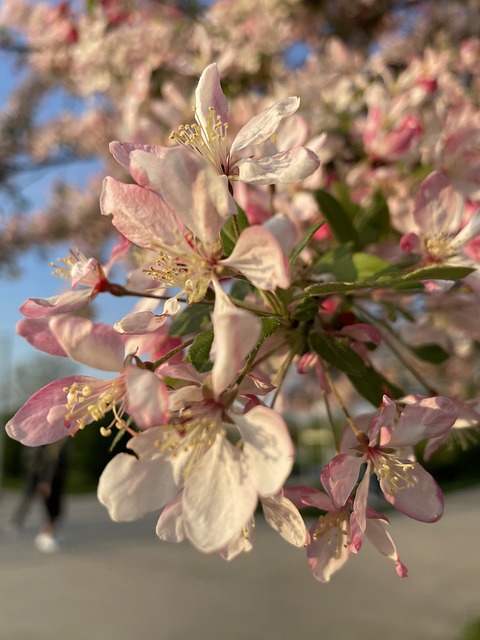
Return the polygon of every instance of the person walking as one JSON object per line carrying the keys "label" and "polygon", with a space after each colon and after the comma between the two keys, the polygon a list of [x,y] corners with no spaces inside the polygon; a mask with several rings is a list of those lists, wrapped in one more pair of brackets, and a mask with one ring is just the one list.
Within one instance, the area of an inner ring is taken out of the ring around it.
{"label": "person walking", "polygon": [[68,448],[70,438],[61,441],[37,447],[29,447],[25,449],[25,483],[22,497],[12,517],[10,531],[17,534],[21,532],[32,503],[37,497],[41,498],[45,513],[45,521],[40,531],[36,536],[34,541],[37,549],[45,553],[52,553],[59,550],[58,529],[60,518],[63,513],[63,500],[68,464]]}

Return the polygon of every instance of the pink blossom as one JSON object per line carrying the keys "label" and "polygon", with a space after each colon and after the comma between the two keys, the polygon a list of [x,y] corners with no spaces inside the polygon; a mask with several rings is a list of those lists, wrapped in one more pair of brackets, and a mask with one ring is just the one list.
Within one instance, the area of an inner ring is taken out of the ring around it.
{"label": "pink blossom", "polygon": [[[259,404],[245,412],[237,402],[235,381],[248,353],[254,345],[260,333],[259,319],[246,311],[235,307],[215,282],[216,297],[213,319],[215,338],[215,360],[212,372],[201,380],[202,386],[184,386],[170,393],[170,419],[166,424],[135,436],[130,444],[139,457],[125,461],[123,453],[113,459],[103,472],[99,485],[99,499],[108,509],[113,519],[131,519],[139,516],[140,505],[148,504],[161,509],[171,498],[147,479],[156,471],[147,470],[150,465],[169,468],[179,491],[183,489],[181,501],[182,531],[197,548],[205,552],[221,551],[241,531],[252,516],[259,497],[271,497],[278,493],[291,470],[293,461],[293,447],[284,420],[273,410]],[[132,486],[135,493],[118,491],[119,486]],[[147,495],[136,501],[135,496],[137,491]],[[158,474],[168,473],[159,468]]]}
{"label": "pink blossom", "polygon": [[355,502],[349,500],[343,507],[338,507],[327,494],[308,487],[291,487],[286,490],[286,494],[298,508],[313,507],[325,512],[313,524],[310,528],[307,549],[307,559],[310,570],[316,579],[322,582],[329,582],[333,574],[343,567],[349,558],[351,553],[357,553],[361,548],[364,534],[370,540],[377,550],[394,562],[397,574],[401,577],[406,577],[408,573],[407,569],[400,559],[392,539],[384,526],[389,523],[387,518],[367,507],[363,521],[363,525],[359,525]]}
{"label": "pink blossom", "polygon": [[238,133],[229,148],[227,140],[228,120],[228,104],[220,84],[220,76],[216,64],[211,64],[203,71],[196,89],[195,96],[196,100],[195,113],[196,124],[182,126],[170,135],[172,139],[191,150],[203,160],[211,164],[219,174],[227,175],[230,179],[259,184],[271,184],[298,181],[310,175],[319,165],[319,159],[312,151],[303,146],[299,146],[282,151],[270,157],[264,157],[257,160],[250,156],[244,157],[237,156],[239,152],[263,142],[274,134],[282,120],[296,112],[300,103],[299,98],[293,97],[284,98],[251,119]]}
{"label": "pink blossom", "polygon": [[[189,302],[197,302],[202,299],[215,273],[220,274],[227,269],[233,269],[243,274],[256,286],[262,289],[286,288],[290,282],[287,260],[274,236],[266,228],[259,226],[247,227],[241,234],[229,258],[222,258],[222,248],[219,234],[223,221],[212,204],[208,205],[208,194],[203,190],[197,194],[206,204],[202,210],[192,209],[198,196],[186,206],[182,206],[177,214],[167,203],[150,190],[136,185],[126,185],[108,177],[104,182],[101,203],[102,214],[113,216],[113,223],[119,231],[137,245],[156,252],[156,263],[150,267],[147,274],[167,286],[177,286],[186,294]],[[184,186],[181,191],[185,194],[189,192],[189,188]],[[196,218],[193,211],[199,212]]]}
{"label": "pink blossom", "polygon": [[[371,473],[376,473],[384,498],[397,509],[409,517],[426,522],[434,522],[440,518],[443,512],[443,496],[438,486],[430,474],[418,463],[410,458],[410,453],[404,451],[421,440],[441,436],[451,428],[457,417],[457,411],[453,403],[446,397],[425,398],[415,403],[407,405],[398,418],[395,403],[385,395],[382,408],[370,422],[369,428],[355,435],[350,426],[346,427],[342,441],[342,452],[334,457],[322,472],[321,477],[323,484],[337,506],[342,506],[346,504],[358,480],[361,467],[366,463],[367,467],[364,478],[368,478]],[[362,510],[366,508],[367,493],[365,493]]]}
{"label": "pink blossom", "polygon": [[129,412],[139,428],[144,429],[165,422],[168,408],[168,392],[160,376],[144,367],[135,353],[136,347],[107,325],[95,324],[89,320],[77,317],[53,316],[49,323],[50,331],[64,352],[75,361],[100,370],[119,372],[119,376],[110,380],[102,380],[87,376],[70,376],[51,383],[32,396],[6,425],[8,435],[22,443],[35,446],[52,442],[85,427],[89,423],[102,419],[108,412],[113,411],[112,424],[119,428],[128,428],[122,414]]}
{"label": "pink blossom", "polygon": [[70,255],[60,261],[65,266],[57,266],[54,272],[55,275],[71,281],[71,290],[46,299],[30,298],[20,307],[20,311],[29,318],[38,318],[55,314],[69,313],[79,309],[101,292],[108,289],[108,275],[115,262],[124,257],[130,247],[130,243],[124,238],[112,249],[109,262],[105,265],[101,265],[95,258],[87,258],[81,251],[70,251]]}

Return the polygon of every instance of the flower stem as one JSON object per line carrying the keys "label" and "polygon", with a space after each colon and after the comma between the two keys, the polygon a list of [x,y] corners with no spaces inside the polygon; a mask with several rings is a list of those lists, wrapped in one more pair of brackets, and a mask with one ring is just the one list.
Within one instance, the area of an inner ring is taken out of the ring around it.
{"label": "flower stem", "polygon": [[192,344],[195,338],[192,338],[179,345],[157,360],[151,364],[153,370],[157,369],[159,366],[167,361],[172,357],[184,349]]}

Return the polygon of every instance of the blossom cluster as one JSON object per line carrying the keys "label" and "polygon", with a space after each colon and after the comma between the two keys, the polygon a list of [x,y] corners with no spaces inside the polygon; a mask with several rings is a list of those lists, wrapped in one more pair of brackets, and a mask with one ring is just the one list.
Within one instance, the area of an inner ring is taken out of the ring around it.
{"label": "blossom cluster", "polygon": [[[420,522],[433,523],[443,515],[444,501],[438,484],[417,458],[416,444],[425,444],[425,458],[460,431],[479,424],[478,398],[445,385],[428,372],[456,355],[460,335],[471,331],[461,315],[462,305],[478,305],[478,232],[480,217],[473,202],[444,165],[427,173],[410,202],[403,203],[405,231],[382,245],[382,212],[343,201],[321,187],[325,178],[321,158],[326,136],[309,142],[303,134],[299,97],[283,97],[263,108],[240,126],[222,89],[218,66],[212,62],[203,70],[195,91],[194,122],[175,126],[168,146],[116,141],[110,144],[111,155],[129,176],[128,183],[109,176],[103,182],[99,209],[120,236],[106,264],[73,249],[56,271],[71,281],[71,289],[50,298],[29,298],[22,306],[18,332],[37,349],[100,370],[100,377],[74,375],[52,382],[32,396],[7,424],[7,434],[27,445],[47,444],[99,423],[103,436],[129,437],[124,450],[111,459],[100,478],[97,495],[114,520],[133,520],[150,511],[161,511],[156,530],[159,539],[178,542],[187,539],[203,553],[217,553],[228,560],[252,549],[256,511],[260,504],[267,523],[290,544],[306,548],[309,567],[316,579],[326,582],[368,538],[383,555],[393,560],[398,576],[408,575],[388,529],[388,518],[378,511],[378,487],[384,505]],[[296,453],[286,416],[295,406],[297,381],[323,404],[331,423],[333,454],[325,463],[315,486],[296,486],[292,474]],[[409,115],[398,132],[381,132],[382,110],[375,106],[368,115],[363,135],[375,158],[394,159],[413,150],[418,128]],[[87,319],[81,312],[103,294],[139,297],[131,312],[111,326]],[[110,280],[113,266],[126,259],[135,263],[124,285]],[[414,320],[421,308],[421,318],[451,317],[452,329],[430,322],[427,332]],[[308,528],[300,512],[305,506],[320,511],[319,519]],[[342,413],[344,426],[340,434],[333,416]],[[393,325],[410,335],[404,341]],[[393,356],[401,367],[388,366]]]}
{"label": "blossom cluster", "polygon": [[[346,2],[311,3],[305,0],[269,0],[264,2],[217,0],[211,3],[185,2],[152,2],[148,0],[89,0],[83,12],[77,3],[4,0],[0,12],[0,41],[23,70],[0,116],[0,187],[17,194],[22,171],[53,170],[60,165],[94,157],[103,163],[96,177],[111,174],[124,181],[126,173],[112,163],[107,143],[114,139],[146,144],[164,144],[170,130],[190,118],[190,101],[186,98],[204,67],[216,60],[234,106],[230,123],[231,138],[250,116],[287,94],[302,96],[302,112],[283,124],[283,141],[296,137],[295,145],[306,145],[320,156],[324,166],[305,184],[307,191],[298,196],[290,187],[277,190],[273,197],[275,210],[291,207],[302,220],[320,214],[310,189],[341,184],[353,205],[377,208],[386,200],[395,231],[408,233],[408,213],[420,182],[433,168],[442,171],[467,200],[478,198],[479,18],[475,2],[422,0],[408,11],[396,11],[398,3]],[[45,207],[28,216],[15,199],[14,210],[0,218],[0,263],[15,263],[19,252],[39,245],[68,240],[98,254],[111,228],[99,217],[93,222],[100,193],[99,178],[85,189],[57,172],[55,189]],[[242,205],[262,221],[269,216],[270,199],[256,195]],[[306,57],[303,65],[293,72],[286,52],[302,46]],[[43,104],[57,101],[62,96],[57,113],[41,111]]]}

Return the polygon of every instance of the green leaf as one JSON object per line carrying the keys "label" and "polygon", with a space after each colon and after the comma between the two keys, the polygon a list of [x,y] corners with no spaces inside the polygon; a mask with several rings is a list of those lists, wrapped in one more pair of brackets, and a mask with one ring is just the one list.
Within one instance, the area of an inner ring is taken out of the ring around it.
{"label": "green leaf", "polygon": [[199,304],[195,304],[184,309],[176,316],[171,325],[169,331],[169,335],[175,337],[181,337],[190,334],[195,333],[200,329],[206,327],[210,322],[210,315],[212,308],[210,305]]}
{"label": "green leaf", "polygon": [[358,375],[346,374],[357,391],[361,395],[375,406],[381,406],[383,395],[385,394],[393,398],[399,398],[405,395],[404,391],[390,382],[373,368],[365,365],[365,369],[362,375]]}
{"label": "green leaf", "polygon": [[281,323],[279,318],[273,317],[263,317],[262,320],[262,329],[259,337],[259,341],[263,342],[265,339],[274,334],[276,330],[280,327]]}
{"label": "green leaf", "polygon": [[366,367],[361,357],[341,340],[324,332],[320,333],[315,331],[310,334],[309,338],[311,347],[321,358],[339,369],[349,375],[359,376],[363,375]]}
{"label": "green leaf", "polygon": [[360,252],[354,254],[352,257],[353,263],[356,269],[357,276],[356,280],[360,281],[365,280],[381,273],[385,273],[395,268],[387,261],[377,256],[366,253]]}
{"label": "green leaf", "polygon": [[196,370],[200,372],[204,372],[209,371],[212,367],[212,363],[209,358],[211,347],[213,342],[214,334],[212,330],[207,330],[198,334],[195,338],[189,349],[186,360],[192,363]]}
{"label": "green leaf", "polygon": [[425,280],[447,280],[456,281],[462,279],[471,273],[476,270],[470,267],[442,264],[444,265],[434,265],[421,268],[407,274],[404,274],[401,278],[401,282],[407,282]]}
{"label": "green leaf", "polygon": [[307,231],[302,239],[299,243],[295,248],[290,258],[290,266],[294,265],[297,259],[300,254],[317,231],[325,224],[325,220],[321,220],[310,227]]}
{"label": "green leaf", "polygon": [[427,344],[417,347],[409,347],[415,355],[422,360],[435,364],[439,364],[447,360],[451,356],[440,345],[431,343],[433,344]]}
{"label": "green leaf", "polygon": [[[305,293],[310,296],[329,295],[343,293],[347,293],[363,289],[386,288],[402,288],[406,286],[410,288],[420,286],[420,282],[424,280],[451,280],[455,281],[465,277],[475,270],[469,267],[446,265],[433,265],[416,270],[405,274],[396,272],[388,273],[383,273],[370,279],[354,282],[327,282],[314,284],[306,287]],[[367,255],[365,254],[354,254],[357,255]]]}
{"label": "green leaf", "polygon": [[[232,252],[237,240],[234,224],[234,216],[231,216],[224,224],[221,230],[221,237],[224,253],[228,258]],[[249,226],[249,222],[243,209],[237,205],[237,210],[238,212],[235,218],[237,224],[240,232]]]}
{"label": "green leaf", "polygon": [[293,314],[295,318],[301,322],[308,322],[312,320],[318,314],[319,305],[310,298],[304,298],[298,305],[295,310]]}
{"label": "green leaf", "polygon": [[342,244],[351,242],[354,247],[358,246],[358,234],[349,216],[343,207],[337,199],[327,192],[323,190],[316,190],[315,196],[321,212],[328,223],[329,227],[337,240]]}

